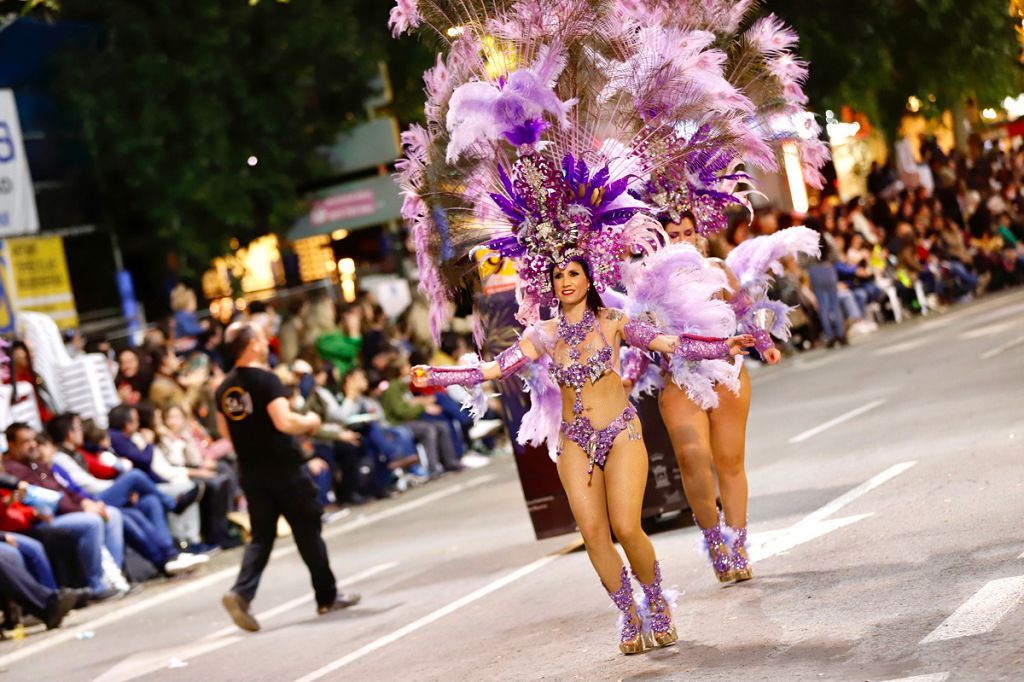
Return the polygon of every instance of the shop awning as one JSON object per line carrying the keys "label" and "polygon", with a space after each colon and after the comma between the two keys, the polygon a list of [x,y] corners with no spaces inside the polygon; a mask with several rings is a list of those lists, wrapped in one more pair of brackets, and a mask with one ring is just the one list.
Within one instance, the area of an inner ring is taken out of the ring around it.
{"label": "shop awning", "polygon": [[344,183],[319,192],[313,197],[310,212],[293,226],[288,236],[293,240],[329,233],[341,229],[352,231],[389,222],[400,218],[401,200],[397,184],[390,174]]}

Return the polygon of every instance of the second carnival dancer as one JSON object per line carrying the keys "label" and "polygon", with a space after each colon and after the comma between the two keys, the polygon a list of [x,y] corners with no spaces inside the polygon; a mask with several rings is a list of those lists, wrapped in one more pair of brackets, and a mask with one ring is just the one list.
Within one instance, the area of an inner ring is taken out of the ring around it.
{"label": "second carnival dancer", "polygon": [[[403,0],[392,10],[391,24],[396,33],[423,25],[443,46],[435,67],[425,74],[427,125],[403,133],[405,156],[400,162],[404,217],[410,224],[417,255],[421,290],[430,300],[434,333],[444,324],[450,296],[474,269],[476,250],[485,249],[491,258],[513,260],[517,273],[518,320],[527,327],[520,340],[491,363],[445,368],[416,367],[412,378],[418,386],[480,385],[486,380],[526,373],[531,389],[531,406],[516,437],[521,443],[548,444],[594,567],[620,614],[620,650],[627,654],[676,643],[671,591],[665,590],[652,544],[640,525],[648,461],[635,408],[629,403],[618,373],[621,342],[691,361],[730,357],[754,342],[750,336],[708,339],[663,334],[654,326],[600,306],[599,292],[619,285],[623,260],[663,244],[664,234],[647,205],[628,194],[640,148],[684,120],[696,120],[714,113],[709,140],[729,136],[727,124],[747,114],[748,106],[724,80],[724,56],[703,32],[669,31],[625,12],[621,4],[551,0],[434,2]],[[643,596],[635,599],[632,579],[611,539],[613,529],[623,546]],[[667,163],[688,150],[647,148],[644,157]],[[483,391],[477,391],[476,412],[482,411]],[[716,304],[708,297],[693,306]],[[542,322],[542,308],[554,313]]]}
{"label": "second carnival dancer", "polygon": [[[651,206],[673,243],[699,247],[702,257],[689,264],[695,254],[689,247],[668,247],[627,268],[627,312],[635,317],[648,316],[667,332],[711,335],[752,334],[760,358],[773,365],[782,357],[770,337],[789,338],[788,308],[766,297],[772,276],[781,271],[780,259],[787,255],[817,252],[817,236],[801,226],[743,242],[723,260],[706,258],[706,237],[727,228],[729,207],[750,209],[746,196],[753,191],[751,176],[736,170],[742,164],[776,172],[776,131],[791,127],[796,133],[784,136],[787,154],[796,153],[805,182],[820,189],[823,182],[819,169],[828,159],[828,148],[819,140],[820,127],[804,109],[807,99],[801,88],[808,66],[793,53],[798,35],[771,14],[747,23],[757,3],[723,0],[684,2],[674,8],[659,0],[635,2],[634,14],[673,30],[700,30],[713,37],[727,57],[724,70],[736,96],[747,101],[748,113],[728,123],[732,136],[716,136],[712,121],[658,135],[638,151],[644,176],[643,187],[631,189],[636,197]],[[744,464],[747,416],[750,404],[750,381],[741,359],[689,362],[663,357],[641,377],[647,358],[641,355],[638,362],[627,362],[635,396],[644,391],[660,391],[659,402],[681,472],[685,491],[702,536],[702,547],[719,581],[747,580],[753,576],[747,549],[747,481]],[[682,282],[672,290],[707,286],[710,271],[721,279],[717,295],[733,309],[699,315],[652,283],[671,274]],[[723,517],[716,510],[715,474],[722,499]]]}
{"label": "second carnival dancer", "polygon": [[[659,407],[679,465],[685,493],[702,538],[702,547],[719,582],[745,581],[754,577],[747,549],[747,514],[748,488],[745,467],[746,424],[750,406],[750,378],[742,359],[680,362],[674,358],[663,358],[655,365],[650,365],[647,357],[632,358],[624,375],[636,395],[659,389]],[[740,332],[751,335],[759,355],[769,366],[778,363],[782,356],[770,336],[788,339],[788,307],[768,299],[765,292],[782,256],[817,252],[818,236],[812,229],[796,227],[746,241],[731,252],[725,261],[707,257],[707,239],[699,234],[694,216],[685,209],[679,217],[662,219],[670,241],[700,255],[690,275],[679,273],[681,279],[696,277],[708,283],[707,269],[720,275],[720,289],[715,293],[729,305],[732,315],[721,315],[705,325],[684,325],[688,331],[707,334]],[[645,309],[670,329],[677,330],[677,325],[651,297],[640,294],[640,301],[630,300],[631,306]],[[716,505],[716,477],[722,505],[721,514]],[[662,260],[675,249],[668,249],[652,258]]]}

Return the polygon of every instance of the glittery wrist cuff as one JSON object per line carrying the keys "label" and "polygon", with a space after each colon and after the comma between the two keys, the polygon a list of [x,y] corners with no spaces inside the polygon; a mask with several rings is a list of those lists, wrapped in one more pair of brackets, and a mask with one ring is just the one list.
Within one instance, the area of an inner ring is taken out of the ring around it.
{"label": "glittery wrist cuff", "polygon": [[501,371],[501,378],[505,378],[515,373],[526,364],[529,360],[522,351],[520,345],[517,341],[515,344],[498,354],[495,359]]}
{"label": "glittery wrist cuff", "polygon": [[632,320],[624,326],[624,336],[625,340],[629,345],[642,350],[649,350],[651,342],[661,333],[653,324],[636,320]]}
{"label": "glittery wrist cuff", "polygon": [[737,320],[741,320],[747,316],[753,309],[753,303],[750,296],[746,290],[742,289],[728,302],[734,312]]}
{"label": "glittery wrist cuff", "polygon": [[765,330],[761,328],[755,327],[750,332],[755,341],[754,346],[758,353],[763,355],[764,352],[775,347],[772,339],[769,333]]}
{"label": "glittery wrist cuff", "polygon": [[484,379],[482,370],[478,367],[453,366],[451,367],[430,367],[427,372],[427,378],[426,385],[430,387],[444,387],[455,385],[470,387],[483,383]]}
{"label": "glittery wrist cuff", "polygon": [[679,342],[675,349],[673,354],[687,361],[692,361],[729,358],[730,354],[729,346],[724,339],[686,335],[679,336]]}

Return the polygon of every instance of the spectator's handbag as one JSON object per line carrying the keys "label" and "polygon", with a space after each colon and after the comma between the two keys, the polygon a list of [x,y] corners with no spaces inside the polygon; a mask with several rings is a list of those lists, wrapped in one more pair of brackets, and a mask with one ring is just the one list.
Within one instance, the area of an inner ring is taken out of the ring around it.
{"label": "spectator's handbag", "polygon": [[63,496],[63,493],[51,490],[34,485],[30,485],[24,495],[23,499],[23,503],[37,510],[39,513],[53,517],[56,513],[59,503]]}

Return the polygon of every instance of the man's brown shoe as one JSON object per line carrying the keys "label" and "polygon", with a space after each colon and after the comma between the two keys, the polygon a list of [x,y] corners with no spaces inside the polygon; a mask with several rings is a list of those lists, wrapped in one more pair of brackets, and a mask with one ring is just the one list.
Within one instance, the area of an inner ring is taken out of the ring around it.
{"label": "man's brown shoe", "polygon": [[361,595],[354,593],[348,594],[339,594],[336,598],[334,602],[326,605],[318,605],[317,610],[317,615],[324,615],[331,612],[341,610],[356,605],[361,599]]}
{"label": "man's brown shoe", "polygon": [[236,625],[242,629],[251,632],[255,632],[260,630],[260,624],[249,611],[249,603],[242,597],[234,592],[228,592],[222,598],[222,603]]}

